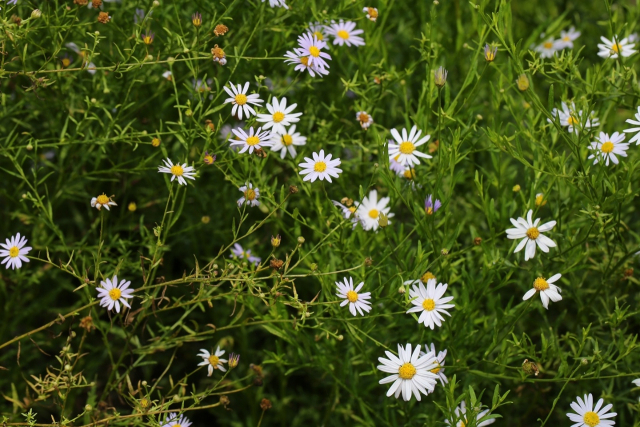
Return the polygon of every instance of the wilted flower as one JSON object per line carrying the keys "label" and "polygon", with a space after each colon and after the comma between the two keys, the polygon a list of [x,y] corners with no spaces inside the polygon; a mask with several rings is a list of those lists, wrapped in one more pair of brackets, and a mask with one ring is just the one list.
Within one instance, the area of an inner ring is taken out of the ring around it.
{"label": "wilted flower", "polygon": [[117,205],[111,198],[111,197],[106,196],[103,192],[103,194],[97,197],[93,197],[91,200],[91,206],[94,207],[99,210],[103,207],[108,210],[110,210],[108,206],[117,206]]}
{"label": "wilted flower", "polygon": [[279,247],[281,242],[281,237],[278,233],[278,235],[274,237],[273,235],[271,238],[271,243],[273,247]]}
{"label": "wilted flower", "polygon": [[484,48],[484,57],[487,62],[493,62],[495,59],[498,50],[497,46],[492,46],[488,44],[486,44]]}
{"label": "wilted flower", "polygon": [[199,28],[202,24],[202,16],[199,12],[195,12],[192,16],[192,24],[197,28]]}
{"label": "wilted flower", "polygon": [[225,51],[216,44],[211,50],[211,53],[213,57],[213,62],[217,62],[221,65],[226,65],[227,60],[226,59]]}
{"label": "wilted flower", "polygon": [[240,356],[239,354],[231,353],[230,356],[228,363],[229,368],[232,369],[238,366]]}
{"label": "wilted flower", "polygon": [[377,20],[378,16],[378,12],[377,8],[368,7],[364,7],[366,8],[363,8],[363,12],[366,13],[366,18],[374,22]]}
{"label": "wilted flower", "polygon": [[216,159],[216,155],[214,154],[212,155],[207,152],[209,151],[205,151],[205,154],[203,158],[204,163],[208,165],[212,165],[215,161]]}
{"label": "wilted flower", "polygon": [[152,32],[148,32],[145,34],[140,36],[145,44],[148,45],[152,44],[155,36],[156,35]]}
{"label": "wilted flower", "polygon": [[445,68],[441,66],[436,70],[434,72],[434,81],[435,85],[439,87],[443,87],[446,83],[448,72],[444,69]]}
{"label": "wilted flower", "polygon": [[432,195],[430,194],[425,201],[425,212],[427,215],[431,215],[439,210],[441,206],[441,201],[438,199],[435,200],[435,204],[432,200]]}

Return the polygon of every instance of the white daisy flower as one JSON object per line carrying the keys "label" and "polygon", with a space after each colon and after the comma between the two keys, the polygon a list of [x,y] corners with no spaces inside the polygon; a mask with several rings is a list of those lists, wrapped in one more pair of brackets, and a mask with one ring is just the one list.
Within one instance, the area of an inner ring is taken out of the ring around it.
{"label": "white daisy flower", "polygon": [[325,25],[318,23],[320,22],[316,22],[314,23],[309,23],[309,27],[308,31],[320,41],[323,41],[326,36],[327,28]]}
{"label": "white daisy flower", "polygon": [[220,347],[218,346],[216,351],[212,354],[205,349],[201,349],[198,355],[204,359],[198,366],[207,366],[208,372],[208,376],[211,376],[214,370],[214,369],[218,369],[222,371],[222,372],[226,372],[226,368],[222,365],[228,361],[220,358],[225,352],[224,350],[220,350]]}
{"label": "white daisy flower", "polygon": [[[466,402],[462,401],[460,405],[456,408],[455,412],[457,421],[454,427],[464,427],[469,423],[468,418],[466,414],[467,413]],[[494,423],[496,419],[491,419],[475,424],[475,425],[479,427],[483,427]],[[489,413],[489,410],[484,410],[477,414],[476,420],[479,421],[480,420]],[[446,425],[451,425],[450,420],[445,420]]]}
{"label": "white daisy flower", "polygon": [[418,345],[412,353],[412,344],[407,344],[405,348],[398,344],[398,357],[389,351],[384,351],[388,358],[379,357],[378,359],[381,364],[377,366],[377,370],[392,374],[378,382],[381,384],[393,383],[386,394],[389,397],[394,394],[397,399],[402,394],[404,401],[409,401],[413,394],[419,402],[421,399],[421,394],[427,395],[435,389],[436,382],[438,377],[429,370],[437,366],[437,359],[430,353],[420,357],[420,345]]}
{"label": "white daisy flower", "polygon": [[534,296],[536,292],[540,292],[541,301],[545,309],[548,309],[549,301],[557,302],[562,300],[561,294],[561,289],[557,286],[553,284],[563,276],[561,274],[557,274],[546,280],[542,277],[536,278],[533,284],[533,288],[526,292],[522,300],[527,300]]}
{"label": "white daisy flower", "polygon": [[334,36],[333,44],[342,46],[345,44],[348,46],[361,46],[365,45],[364,39],[358,35],[363,33],[365,31],[360,29],[355,29],[356,25],[353,21],[343,21],[341,20],[337,23],[333,23],[327,27],[327,32],[333,36]]}
{"label": "white daisy flower", "polygon": [[574,48],[573,42],[581,35],[581,31],[576,31],[574,25],[567,31],[561,30],[560,39],[556,41],[556,44],[559,49],[570,48]]}
{"label": "white daisy flower", "polygon": [[370,115],[365,111],[360,111],[356,113],[356,118],[360,123],[361,127],[366,130],[367,129],[368,129],[373,122],[372,116]]}
{"label": "white daisy flower", "polygon": [[433,157],[429,155],[416,150],[418,147],[424,144],[430,139],[430,135],[426,135],[421,139],[419,139],[422,132],[414,124],[408,136],[406,128],[402,128],[402,135],[395,129],[391,129],[391,133],[396,143],[389,141],[388,148],[388,153],[390,160],[394,159],[399,163],[403,165],[418,165],[420,162],[417,156],[428,159]]}
{"label": "white daisy flower", "polygon": [[440,283],[436,286],[436,279],[429,279],[426,288],[420,280],[415,280],[412,287],[409,292],[414,307],[410,308],[406,313],[412,313],[421,312],[418,322],[433,330],[436,326],[440,327],[445,320],[441,313],[451,316],[447,310],[454,307],[454,304],[446,304],[455,298],[452,296],[442,298],[447,289],[448,285]]}
{"label": "white daisy flower", "polygon": [[312,153],[313,159],[306,157],[303,159],[306,161],[297,165],[303,170],[298,173],[301,175],[306,175],[302,181],[309,181],[313,182],[317,179],[329,181],[331,184],[331,177],[337,178],[342,171],[338,167],[341,163],[340,159],[338,158],[331,160],[332,154],[325,156],[323,148],[319,153]]}
{"label": "white daisy flower", "polygon": [[436,357],[436,367],[430,370],[433,374],[437,375],[443,387],[448,382],[448,378],[444,375],[445,368],[444,368],[447,351],[446,349],[440,352],[436,352],[435,346],[432,342],[430,348],[425,344],[425,351],[420,355],[423,356],[429,354],[431,354]]}
{"label": "white daisy flower", "polygon": [[250,126],[248,135],[242,128],[232,129],[233,134],[240,139],[229,139],[231,147],[236,145],[242,147],[239,153],[243,153],[247,151],[247,149],[251,155],[256,149],[260,148],[269,147],[271,144],[270,140],[272,132],[268,131],[261,132],[262,128],[260,127],[254,132],[254,128]]}
{"label": "white daisy flower", "polygon": [[601,35],[602,44],[598,44],[597,46],[600,50],[598,53],[599,57],[617,59],[619,54],[624,57],[628,57],[636,53],[636,50],[632,49],[635,44],[630,42],[628,38],[623,38],[621,41],[617,36],[613,37],[618,40],[618,42],[612,41],[608,39]]}
{"label": "white daisy flower", "polygon": [[[70,49],[83,58],[81,68],[85,68],[90,74],[94,75],[97,71],[94,62],[87,62],[85,59],[86,54],[73,42],[70,42],[65,44],[66,47]],[[91,4],[91,2],[88,3]]]}
{"label": "white daisy flower", "polygon": [[110,210],[109,206],[118,206],[115,202],[111,200],[111,198],[107,196],[103,193],[103,194],[97,197],[93,197],[91,200],[91,206],[94,207],[99,210],[103,207],[108,210]]}
{"label": "white daisy flower", "polygon": [[333,200],[332,199],[332,203],[341,210],[342,214],[345,219],[349,219],[353,224],[354,229],[360,221],[361,222],[357,209],[355,205],[348,207],[337,201]]}
{"label": "white daisy flower", "polygon": [[0,243],[0,247],[4,248],[0,250],[0,257],[4,258],[0,264],[6,264],[5,268],[20,269],[22,266],[22,262],[31,262],[26,256],[32,249],[32,247],[25,247],[28,240],[18,232],[16,235],[11,237],[11,239],[5,239],[5,244]]}
{"label": "white daisy flower", "polygon": [[377,19],[379,14],[377,8],[369,7],[364,7],[362,12],[366,13],[366,17],[373,22],[376,22]]}
{"label": "white daisy flower", "polygon": [[288,152],[294,159],[297,154],[295,146],[303,146],[306,144],[307,138],[296,131],[296,125],[292,125],[289,129],[278,133],[272,133],[271,140],[271,151],[280,151],[280,156],[283,160]]}
{"label": "white daisy flower", "polygon": [[527,219],[520,217],[516,220],[511,217],[510,221],[516,228],[506,229],[507,238],[512,239],[522,239],[514,251],[514,254],[522,250],[526,244],[525,257],[525,261],[534,258],[536,250],[536,245],[545,253],[549,253],[549,248],[557,246],[555,242],[541,233],[549,231],[556,225],[556,221],[550,221],[538,227],[540,220],[539,218],[532,222],[532,215],[533,211],[529,210],[527,214]]}
{"label": "white daisy flower", "polygon": [[609,166],[609,161],[613,162],[613,163],[618,165],[619,161],[616,155],[624,157],[627,157],[626,151],[629,147],[629,143],[622,143],[626,137],[626,135],[615,132],[611,136],[601,131],[597,141],[592,142],[589,148],[596,152],[588,157],[588,159],[594,159],[594,165],[600,161],[604,161],[606,166]]}
{"label": "white daisy flower", "polygon": [[554,38],[548,38],[543,42],[539,45],[535,47],[535,51],[540,53],[541,58],[551,58],[559,48],[559,46],[557,42],[552,39]]}
{"label": "white daisy flower", "polygon": [[[394,213],[389,213],[390,207],[386,206],[390,203],[390,197],[384,197],[378,200],[377,190],[374,189],[370,191],[369,195],[364,197],[361,203],[356,202],[355,205],[357,209],[358,218],[361,220],[364,230],[378,230],[380,214],[384,214],[388,217],[393,217]],[[392,221],[388,221],[389,225]]]}
{"label": "white daisy flower", "polygon": [[576,401],[572,402],[570,406],[577,413],[566,413],[567,417],[574,423],[572,427],[607,427],[615,425],[614,421],[608,419],[615,417],[618,413],[609,412],[613,405],[610,404],[603,407],[604,402],[603,398],[599,399],[595,407],[593,405],[593,397],[591,393],[588,395],[584,395],[584,400],[578,396]]}
{"label": "white daisy flower", "polygon": [[294,52],[288,51],[284,56],[289,59],[285,60],[285,63],[297,64],[294,69],[301,72],[308,71],[311,76],[315,78],[316,74],[320,77],[330,74],[327,68],[319,66],[316,63],[312,64],[309,63],[309,56],[305,56],[303,52],[299,49],[294,49]]}
{"label": "white daisy flower", "polygon": [[239,191],[243,192],[243,196],[239,199],[238,199],[237,203],[239,207],[245,203],[250,206],[254,207],[259,205],[260,203],[258,199],[260,195],[259,190],[257,187],[254,188],[252,183],[247,183],[243,186],[239,187]]}
{"label": "white daisy flower", "polygon": [[[399,162],[398,161],[400,155],[399,154],[389,160],[389,169],[396,173],[399,176],[403,176],[404,172],[407,168],[408,167],[404,165]],[[388,140],[389,144],[392,144],[393,142],[392,140]]]}
{"label": "white daisy flower", "polygon": [[636,135],[632,137],[629,141],[629,143],[631,143],[635,142],[640,145],[640,107],[639,105],[638,110],[638,111],[635,115],[636,120],[628,119],[625,122],[638,127],[637,127],[626,129],[623,131],[626,133],[636,133]]}
{"label": "white daisy flower", "polygon": [[179,163],[173,164],[171,160],[168,158],[163,161],[166,166],[159,166],[157,172],[162,173],[172,174],[171,181],[172,182],[177,178],[180,185],[187,185],[185,178],[195,180],[195,168],[192,166],[188,166],[184,162],[181,166]]}
{"label": "white daisy flower", "polygon": [[244,114],[247,118],[252,115],[256,115],[256,112],[249,104],[260,106],[263,101],[259,98],[259,94],[251,94],[247,95],[250,83],[246,82],[244,88],[239,84],[236,86],[229,82],[230,89],[226,86],[222,87],[230,97],[225,100],[225,103],[233,103],[232,114],[242,120]]}
{"label": "white daisy flower", "polygon": [[310,33],[306,33],[298,37],[298,41],[300,48],[295,51],[300,56],[304,56],[308,58],[308,66],[316,65],[322,68],[328,68],[328,64],[324,58],[331,60],[331,56],[327,53],[320,50],[326,47],[326,42],[318,40],[315,36]]}
{"label": "white daisy flower", "polygon": [[363,311],[368,313],[371,309],[371,303],[368,301],[371,297],[371,292],[359,293],[365,282],[361,282],[354,290],[353,280],[350,276],[347,280],[346,276],[344,279],[344,283],[339,282],[335,282],[338,292],[336,295],[340,298],[345,300],[340,305],[341,308],[348,304],[349,306],[349,310],[353,316],[357,316],[357,312],[364,317]]}
{"label": "white daisy flower", "polygon": [[[562,101],[562,111],[555,108],[551,111],[554,117],[558,116],[560,121],[561,126],[567,127],[569,132],[577,131],[580,129],[584,128],[585,130],[599,125],[599,119],[594,116],[595,112],[593,111],[589,114],[582,128],[582,124],[583,110],[576,111],[575,104],[572,102],[568,104]],[[547,119],[548,123],[553,123],[552,119]]]}
{"label": "white daisy flower", "polygon": [[118,283],[117,275],[114,275],[112,279],[107,278],[106,281],[100,281],[101,287],[97,287],[98,294],[98,298],[100,298],[100,306],[105,307],[110,311],[115,307],[117,313],[120,313],[120,304],[128,308],[132,308],[126,300],[126,299],[133,298],[134,289],[129,288],[131,281],[122,280]]}
{"label": "white daisy flower", "polygon": [[285,132],[285,126],[289,126],[293,123],[298,122],[302,113],[291,113],[296,108],[297,104],[293,104],[287,107],[287,101],[286,97],[281,98],[281,102],[275,97],[273,97],[272,104],[267,103],[266,106],[270,114],[257,114],[257,122],[265,123],[262,128],[267,129],[272,128],[272,132]]}
{"label": "white daisy flower", "polygon": [[178,414],[174,413],[169,413],[161,427],[189,427],[193,423],[189,421],[188,418],[183,415],[178,418]]}
{"label": "white daisy flower", "polygon": [[[278,7],[284,7],[282,8],[288,9],[288,7],[285,3],[285,0],[269,0],[269,4],[271,8]],[[262,0],[262,2],[265,2],[265,0]]]}

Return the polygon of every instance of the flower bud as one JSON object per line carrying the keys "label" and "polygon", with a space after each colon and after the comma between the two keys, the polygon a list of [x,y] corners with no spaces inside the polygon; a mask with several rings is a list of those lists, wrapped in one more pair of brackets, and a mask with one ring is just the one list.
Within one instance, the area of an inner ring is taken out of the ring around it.
{"label": "flower bud", "polygon": [[512,188],[513,192],[519,192],[521,189],[520,185],[517,185],[517,184]]}
{"label": "flower bud", "polygon": [[42,15],[42,14],[41,10],[37,9],[34,9],[31,13],[31,18],[33,19],[37,19],[41,17]]}
{"label": "flower bud", "polygon": [[384,228],[384,227],[388,226],[389,220],[388,222],[388,217],[384,213],[380,213],[379,218],[379,226]]}
{"label": "flower bud", "polygon": [[524,92],[525,91],[529,88],[530,82],[529,84],[529,80],[525,74],[520,74],[522,75],[519,75],[516,81],[517,86],[519,90]]}
{"label": "flower bud", "polygon": [[495,59],[497,52],[497,46],[491,46],[487,43],[484,48],[484,57],[487,62],[493,62]]}
{"label": "flower bud", "polygon": [[528,375],[533,375],[537,376],[539,374],[539,370],[536,363],[528,361],[528,359],[524,359],[526,360],[523,363],[522,368],[525,374]]}
{"label": "flower bud", "polygon": [[305,241],[305,238],[301,236],[300,235],[297,239],[298,244],[302,245]]}
{"label": "flower bud", "polygon": [[271,243],[273,247],[279,247],[281,243],[281,237],[278,233],[278,235],[274,237],[273,235],[271,238]]}

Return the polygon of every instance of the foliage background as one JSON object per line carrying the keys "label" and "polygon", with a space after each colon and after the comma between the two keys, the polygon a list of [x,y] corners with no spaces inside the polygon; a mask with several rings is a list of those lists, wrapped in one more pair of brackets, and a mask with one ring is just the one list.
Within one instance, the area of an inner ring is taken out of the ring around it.
{"label": "foliage background", "polygon": [[[638,281],[631,272],[640,243],[636,213],[639,150],[633,145],[619,166],[606,168],[586,160],[593,133],[621,131],[639,104],[637,56],[609,61],[596,56],[599,37],[636,32],[640,9],[633,1],[443,1],[439,2],[291,0],[289,11],[256,1],[189,2],[183,1],[104,3],[113,21],[100,25],[96,10],[59,0],[2,6],[0,144],[2,239],[20,232],[28,237],[33,261],[18,271],[0,271],[0,411],[8,424],[24,422],[30,408],[41,425],[72,418],[75,426],[109,418],[110,425],[156,425],[167,409],[202,408],[184,413],[197,425],[257,425],[262,415],[264,425],[442,425],[461,398],[471,399],[469,386],[486,406],[496,404],[495,387],[509,394],[498,409],[497,425],[568,424],[565,414],[575,397],[589,392],[614,404],[618,426],[640,425],[638,394],[630,381],[640,376],[638,356]],[[234,124],[222,85],[249,82],[262,98],[286,96],[304,114],[297,129],[309,138],[295,161],[270,152],[266,159],[233,153],[219,137],[223,124]],[[448,348],[446,373],[455,385],[410,403],[386,398],[376,358],[406,342]],[[331,47],[330,73],[324,80],[296,73],[282,58],[311,21],[353,19],[365,32],[366,47]],[[405,280],[418,279],[427,269],[448,285],[456,305],[443,327],[431,332],[406,313],[409,295],[397,292]],[[416,188],[389,171],[385,145],[389,129],[415,125],[441,142],[433,158],[417,167]],[[559,221],[551,235],[559,247],[526,262],[503,233],[512,217],[523,216],[530,207],[545,221]],[[392,223],[377,233],[352,229],[329,200],[360,199],[372,188],[392,198]],[[95,304],[97,282],[116,273],[138,289],[130,316],[109,314]],[[333,183],[303,183],[296,171],[301,158],[323,148],[343,160],[343,174]],[[546,121],[551,109],[568,99],[600,117],[600,128],[574,136]],[[374,307],[369,316],[353,318],[337,305],[334,282],[349,274],[373,293]],[[218,346],[241,355],[240,365],[220,382],[220,371],[208,378],[198,367],[198,349]],[[543,33],[555,35],[572,24],[583,33],[573,48],[544,61],[528,50]],[[562,273],[563,300],[544,311],[538,299],[523,303],[522,296],[536,277]],[[156,168],[165,157],[195,164],[199,178],[185,189],[171,184]],[[238,187],[247,180],[261,188],[260,208],[237,209]],[[229,246],[237,241],[264,261],[258,270],[230,259]],[[64,45],[70,41],[85,49],[99,70],[94,76],[80,68],[81,59]],[[98,213],[88,201],[103,192],[114,195],[119,207]],[[445,206],[432,218],[424,215],[424,198],[433,192]],[[374,115],[375,124],[365,133],[353,117],[362,108]],[[433,72],[440,64],[449,70],[447,85],[440,92],[433,82]],[[485,42],[500,45],[497,61],[487,65],[481,53]],[[213,64],[209,51],[216,43],[227,51],[228,65]],[[538,362],[542,374],[528,377],[520,369],[524,358]],[[378,23],[369,22],[361,11],[366,5],[379,8]],[[520,93],[514,79],[525,71],[532,88]],[[36,6],[43,14],[16,27],[11,15],[27,18]],[[289,261],[278,274],[268,267],[270,256]],[[133,22],[134,9],[154,10],[140,25]],[[147,415],[141,416],[140,399],[146,395],[155,402]],[[204,25],[197,31],[189,19],[194,11],[202,12]],[[90,314],[97,329],[86,333],[79,321]],[[139,35],[148,30],[156,33],[152,46],[143,45]],[[231,29],[224,37],[214,37],[212,29],[221,22]],[[205,150],[218,154],[213,167],[202,164]],[[259,386],[252,364],[263,366],[263,386]],[[71,53],[73,64],[63,70],[59,58]],[[536,208],[534,195],[543,192],[548,203]],[[194,90],[194,80],[208,82],[209,91]],[[269,238],[281,233],[282,245],[273,249]],[[263,414],[259,402],[265,397],[274,406]],[[150,145],[153,136],[162,139],[158,149]],[[173,71],[173,82],[162,77],[165,70]],[[224,393],[231,403],[216,406]],[[216,131],[209,131],[204,120],[213,121]]]}

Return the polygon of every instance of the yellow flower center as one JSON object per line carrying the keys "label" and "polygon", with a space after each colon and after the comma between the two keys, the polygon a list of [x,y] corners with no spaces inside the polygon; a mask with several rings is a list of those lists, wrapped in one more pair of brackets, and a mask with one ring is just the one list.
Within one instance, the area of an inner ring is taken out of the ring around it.
{"label": "yellow flower center", "polygon": [[238,94],[235,96],[235,100],[236,104],[241,105],[245,105],[247,102],[247,96],[244,94]]}
{"label": "yellow flower center", "polygon": [[408,169],[404,171],[403,174],[405,178],[411,180],[415,178],[415,170],[413,169]]}
{"label": "yellow flower center", "polygon": [[426,311],[433,311],[435,308],[435,302],[433,299],[429,298],[428,298],[423,301],[422,306]]}
{"label": "yellow flower center", "polygon": [[171,427],[182,427],[182,425],[180,424],[175,424]]}
{"label": "yellow flower center", "polygon": [[108,292],[109,296],[112,300],[117,301],[121,296],[121,290],[117,288],[113,288]]}
{"label": "yellow flower center", "polygon": [[337,32],[337,36],[345,40],[349,38],[349,33],[345,30],[341,30]]}
{"label": "yellow flower center", "polygon": [[98,204],[103,205],[108,204],[109,202],[109,198],[104,194],[99,196],[98,196],[96,200]]}
{"label": "yellow flower center", "polygon": [[[620,44],[616,43],[612,46],[612,50],[617,54],[622,50],[622,46]],[[586,416],[585,417],[586,419]]]}
{"label": "yellow flower center", "polygon": [[403,154],[407,155],[412,153],[415,149],[415,145],[411,142],[407,141],[403,142],[399,145],[399,151]]}
{"label": "yellow flower center", "polygon": [[354,212],[358,209],[354,206],[349,207],[348,210],[352,213],[356,213]]}
{"label": "yellow flower center", "polygon": [[325,162],[321,161],[317,162],[316,162],[314,166],[314,171],[317,172],[324,172],[327,168],[327,166]]}
{"label": "yellow flower center", "polygon": [[538,277],[534,282],[534,288],[538,291],[543,291],[549,288],[549,285],[547,281],[542,277]]}
{"label": "yellow flower center", "polygon": [[320,49],[315,46],[311,46],[309,49],[309,53],[314,57],[319,57],[320,55]]}
{"label": "yellow flower center", "polygon": [[14,258],[18,256],[19,254],[19,248],[15,246],[14,246],[9,249],[9,253],[10,257]]}
{"label": "yellow flower center", "polygon": [[526,233],[527,237],[532,240],[536,240],[540,234],[539,230],[535,227],[532,227],[528,229]]}
{"label": "yellow flower center", "polygon": [[249,188],[244,193],[246,199],[250,201],[252,201],[256,198],[256,194],[254,190]]}
{"label": "yellow flower center", "polygon": [[551,49],[553,47],[553,43],[549,41],[548,41],[544,43],[543,44],[544,48],[549,49]]}
{"label": "yellow flower center", "polygon": [[281,140],[282,140],[283,145],[288,146],[292,145],[293,141],[292,135],[286,134],[284,135],[283,135]]}
{"label": "yellow flower center", "polygon": [[309,58],[305,56],[306,57],[301,57],[300,59],[300,63],[304,65],[304,66],[308,66],[308,64]]}
{"label": "yellow flower center", "polygon": [[358,299],[358,295],[355,291],[351,290],[347,292],[347,299],[350,301],[348,302],[355,303]]}
{"label": "yellow flower center", "polygon": [[614,147],[614,144],[610,141],[606,141],[608,142],[603,143],[601,147],[601,151],[606,154],[607,154],[613,151]]}
{"label": "yellow flower center", "polygon": [[359,116],[359,121],[363,123],[365,123],[369,121],[369,115],[367,113],[361,112]]}
{"label": "yellow flower center", "polygon": [[372,18],[376,18],[378,17],[378,13],[376,9],[369,7],[368,9],[368,13]]}
{"label": "yellow flower center", "polygon": [[208,359],[209,362],[212,366],[216,367],[218,365],[219,361],[219,357],[215,355],[211,355]]}
{"label": "yellow flower center", "polygon": [[379,211],[375,209],[371,209],[368,214],[370,218],[375,219],[377,219],[379,216]]}
{"label": "yellow flower center", "polygon": [[143,40],[145,44],[149,45],[150,44],[153,42],[153,38],[151,38],[151,37],[147,35],[148,36],[144,36]]}
{"label": "yellow flower center", "polygon": [[583,419],[585,424],[586,424],[591,427],[594,427],[598,425],[600,421],[600,418],[595,412],[589,411],[584,414],[584,415]]}
{"label": "yellow flower center", "polygon": [[171,167],[171,173],[176,176],[182,176],[184,172],[184,171],[181,165],[175,165]]}
{"label": "yellow flower center", "polygon": [[62,63],[63,67],[68,67],[70,65],[71,61],[69,58],[64,58],[63,60],[62,58]]}
{"label": "yellow flower center", "polygon": [[433,369],[429,370],[434,374],[438,374],[441,369],[441,364],[440,366],[439,362],[436,362],[437,366]]}
{"label": "yellow flower center", "polygon": [[435,279],[436,277],[431,272],[427,271],[421,278],[420,280],[424,283],[426,283],[431,279]]}
{"label": "yellow flower center", "polygon": [[273,120],[275,123],[279,123],[280,122],[285,118],[285,114],[279,111],[273,114]]}
{"label": "yellow flower center", "polygon": [[260,141],[259,137],[255,136],[249,136],[246,140],[247,145],[253,146],[260,143]]}
{"label": "yellow flower center", "polygon": [[567,123],[570,125],[576,125],[580,122],[579,121],[574,115],[570,115],[568,119],[567,118]]}
{"label": "yellow flower center", "polygon": [[213,164],[214,162],[213,156],[211,155],[206,155],[204,158],[204,162],[207,164]]}
{"label": "yellow flower center", "polygon": [[317,31],[313,33],[313,37],[314,35],[318,41],[322,41],[324,36],[323,35],[320,31]]}
{"label": "yellow flower center", "polygon": [[426,214],[428,215],[432,215],[433,213],[433,209],[432,207],[428,207],[426,210]]}
{"label": "yellow flower center", "polygon": [[400,378],[405,379],[412,379],[416,374],[416,368],[410,363],[404,363],[399,369],[399,374]]}
{"label": "yellow flower center", "polygon": [[562,40],[566,42],[571,41],[570,37],[567,35],[565,36],[564,36]]}

